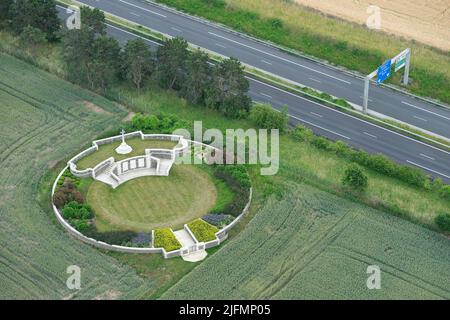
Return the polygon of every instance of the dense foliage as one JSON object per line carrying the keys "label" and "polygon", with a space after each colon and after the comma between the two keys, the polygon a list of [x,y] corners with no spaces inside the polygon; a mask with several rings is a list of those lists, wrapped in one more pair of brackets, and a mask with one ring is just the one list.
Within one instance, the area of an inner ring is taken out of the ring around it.
{"label": "dense foliage", "polygon": [[356,191],[362,192],[366,190],[368,185],[368,179],[361,168],[357,165],[355,164],[351,164],[345,171],[344,175],[342,179],[342,184]]}
{"label": "dense foliage", "polygon": [[145,133],[161,133],[170,134],[177,129],[186,128],[188,129],[190,125],[186,121],[182,120],[175,115],[169,114],[161,113],[157,115],[144,115],[139,113],[134,115],[131,121],[130,125],[129,130],[139,130]]}
{"label": "dense foliage", "polygon": [[[295,138],[302,141],[307,141],[319,149],[333,152],[340,156],[344,157],[365,167],[385,175],[397,178],[413,186],[425,189],[429,189],[430,185],[430,179],[422,170],[404,165],[398,164],[381,154],[372,155],[362,150],[356,150],[341,141],[333,142],[323,137],[314,135],[311,130],[303,126],[297,126],[292,134]],[[442,195],[445,193],[445,187],[443,187]]]}
{"label": "dense foliage", "polygon": [[448,213],[442,213],[435,217],[435,222],[441,230],[448,232],[450,232],[450,214]]}
{"label": "dense foliage", "polygon": [[60,27],[60,22],[56,8],[56,2],[53,0],[16,0],[9,4],[9,9],[5,10],[9,1],[3,2],[0,9],[5,9],[4,15],[10,19],[9,27],[18,35],[22,33],[25,28],[30,26],[41,30],[46,36],[47,40],[52,41],[57,40]]}
{"label": "dense foliage", "polygon": [[276,110],[269,104],[256,104],[251,108],[250,113],[250,118],[259,128],[268,129],[278,129],[282,134],[287,128],[288,122],[287,107],[280,112]]}
{"label": "dense foliage", "polygon": [[66,204],[70,202],[75,201],[79,203],[84,203],[85,199],[84,195],[77,189],[77,185],[70,179],[64,179],[64,181],[60,187],[58,188],[53,196],[53,202],[57,208],[63,208]]}
{"label": "dense foliage", "polygon": [[235,217],[239,216],[242,212],[248,202],[251,183],[248,173],[245,166],[239,165],[222,165],[215,168],[214,176],[226,182],[227,186],[234,192],[233,200],[225,206],[224,211],[219,213],[227,215],[231,215]]}
{"label": "dense foliage", "polygon": [[61,211],[63,217],[67,221],[76,229],[81,232],[89,228],[89,220],[93,218],[93,214],[91,209],[89,205],[77,202],[78,201],[71,201],[65,205]]}

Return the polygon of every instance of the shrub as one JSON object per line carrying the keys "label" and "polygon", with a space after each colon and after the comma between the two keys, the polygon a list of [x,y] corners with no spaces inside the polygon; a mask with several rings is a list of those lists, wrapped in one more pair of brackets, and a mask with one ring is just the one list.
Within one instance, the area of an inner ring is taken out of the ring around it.
{"label": "shrub", "polygon": [[351,164],[345,171],[344,178],[343,176],[342,182],[344,186],[346,186],[350,187],[355,190],[360,192],[364,191],[367,187],[368,183],[368,179],[360,167],[355,164]]}
{"label": "shrub", "polygon": [[436,224],[441,230],[450,232],[450,214],[448,213],[441,213],[435,217],[435,222]]}
{"label": "shrub", "polygon": [[72,201],[75,201],[79,203],[84,203],[85,201],[84,197],[78,189],[77,191],[76,185],[69,179],[65,179],[63,183],[60,188],[56,191],[53,197],[53,201],[56,207],[60,209],[64,207],[64,205]]}
{"label": "shrub", "polygon": [[310,129],[302,125],[299,125],[294,129],[293,133],[292,133],[294,138],[300,141],[310,141],[313,139],[314,135],[313,131]]}
{"label": "shrub", "polygon": [[163,248],[168,252],[176,250],[181,248],[181,244],[180,243],[176,238],[174,234],[169,228],[164,228],[166,229],[156,229],[154,232],[154,247],[157,248]]}
{"label": "shrub", "polygon": [[332,142],[329,140],[323,137],[319,136],[314,136],[314,137],[311,142],[312,146],[313,145],[319,149],[325,150],[329,150],[331,149],[330,147]]}
{"label": "shrub", "polygon": [[440,193],[441,197],[443,197],[445,199],[450,200],[450,185],[445,185],[441,188]]}
{"label": "shrub", "polygon": [[145,115],[138,113],[132,118],[130,126],[132,130],[140,130],[146,133],[151,133],[155,132],[160,133],[171,133],[177,129],[184,128],[189,128],[188,123],[180,119],[174,115],[172,115],[161,113],[157,115]]}
{"label": "shrub", "polygon": [[227,204],[224,209],[222,213],[231,215],[235,217],[241,214],[246,205],[248,201],[249,195],[249,190],[251,183],[249,176],[245,167],[241,165],[224,165],[222,166],[218,166],[214,172],[214,176],[224,181],[234,193],[233,201]]}
{"label": "shrub", "polygon": [[256,104],[251,108],[250,113],[250,120],[254,122],[258,127],[265,129],[279,129],[280,132],[284,132],[286,130],[288,122],[287,108],[285,108],[280,112],[274,109],[268,104]]}
{"label": "shrub", "polygon": [[206,242],[211,241],[216,239],[216,237],[215,233],[219,231],[219,229],[200,219],[198,219],[188,224],[189,229],[190,229],[196,238],[199,242]]}
{"label": "shrub", "polygon": [[208,223],[217,227],[220,229],[229,224],[234,220],[234,217],[230,215],[222,214],[217,214],[211,213],[203,216],[202,219]]}
{"label": "shrub", "polygon": [[39,29],[31,26],[28,26],[24,28],[19,37],[19,41],[22,46],[30,48],[31,51],[33,55],[36,53],[36,49],[40,46],[46,43],[47,41],[45,33]]}

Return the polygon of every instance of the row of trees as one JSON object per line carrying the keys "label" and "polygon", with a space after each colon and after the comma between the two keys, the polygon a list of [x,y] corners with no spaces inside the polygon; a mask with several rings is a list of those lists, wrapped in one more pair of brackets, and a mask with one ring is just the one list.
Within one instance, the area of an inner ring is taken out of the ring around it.
{"label": "row of trees", "polygon": [[56,8],[56,4],[54,0],[0,0],[0,26],[10,28],[15,34],[20,35],[27,27],[30,34],[30,28],[41,31],[45,36],[48,41],[56,41],[59,37],[61,25]]}
{"label": "row of trees", "polygon": [[41,45],[48,41],[60,41],[69,80],[93,90],[103,90],[116,81],[127,81],[140,91],[149,80],[153,81],[163,88],[175,91],[188,102],[213,108],[230,117],[247,117],[252,101],[247,95],[249,84],[244,75],[243,68],[237,59],[227,59],[215,64],[210,63],[208,55],[200,50],[194,51],[189,50],[187,42],[181,38],[175,38],[167,41],[154,52],[150,51],[144,40],[138,38],[130,41],[122,48],[117,40],[106,35],[105,17],[102,11],[81,6],[81,29],[62,30],[54,0],[0,0],[0,27],[6,27],[19,36],[20,43],[29,49],[33,56]]}
{"label": "row of trees", "polygon": [[147,80],[153,80],[162,88],[177,91],[179,95],[191,103],[207,106],[218,110],[229,117],[241,117],[247,115],[252,101],[247,95],[249,84],[244,75],[243,68],[238,60],[231,58],[216,64],[211,64],[206,53],[199,50],[193,52],[189,50],[187,42],[181,38],[175,38],[168,40],[154,52],[150,51],[148,45],[140,38],[129,40],[122,49],[117,40],[106,35],[105,18],[100,10],[81,7],[81,30],[67,30],[62,37],[63,51],[69,77],[71,81],[81,84],[87,84],[90,89],[97,90],[103,89],[115,81],[125,80],[131,83],[137,90],[141,90]]}

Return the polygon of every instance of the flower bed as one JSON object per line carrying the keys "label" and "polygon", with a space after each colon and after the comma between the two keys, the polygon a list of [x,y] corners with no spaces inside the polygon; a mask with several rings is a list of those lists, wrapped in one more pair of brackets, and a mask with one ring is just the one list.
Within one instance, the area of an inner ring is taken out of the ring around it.
{"label": "flower bed", "polygon": [[188,226],[191,231],[199,242],[206,242],[211,241],[216,239],[216,235],[215,235],[219,230],[219,229],[200,219],[198,219],[188,224]]}
{"label": "flower bed", "polygon": [[158,229],[154,230],[154,247],[157,248],[163,248],[168,252],[176,250],[181,248],[181,244],[180,243],[176,238],[174,234],[170,228],[166,228],[162,229]]}

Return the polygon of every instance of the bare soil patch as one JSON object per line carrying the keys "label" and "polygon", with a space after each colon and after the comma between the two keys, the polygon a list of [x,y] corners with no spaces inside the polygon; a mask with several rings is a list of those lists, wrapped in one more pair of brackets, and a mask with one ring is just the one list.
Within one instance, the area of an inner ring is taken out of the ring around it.
{"label": "bare soil patch", "polygon": [[405,37],[444,50],[450,50],[450,0],[444,0],[336,0],[328,1],[320,0],[295,0],[295,2],[301,5],[318,10],[324,13],[357,23],[365,24],[370,14],[366,11],[371,4],[380,7],[381,19],[381,30],[393,34]]}

